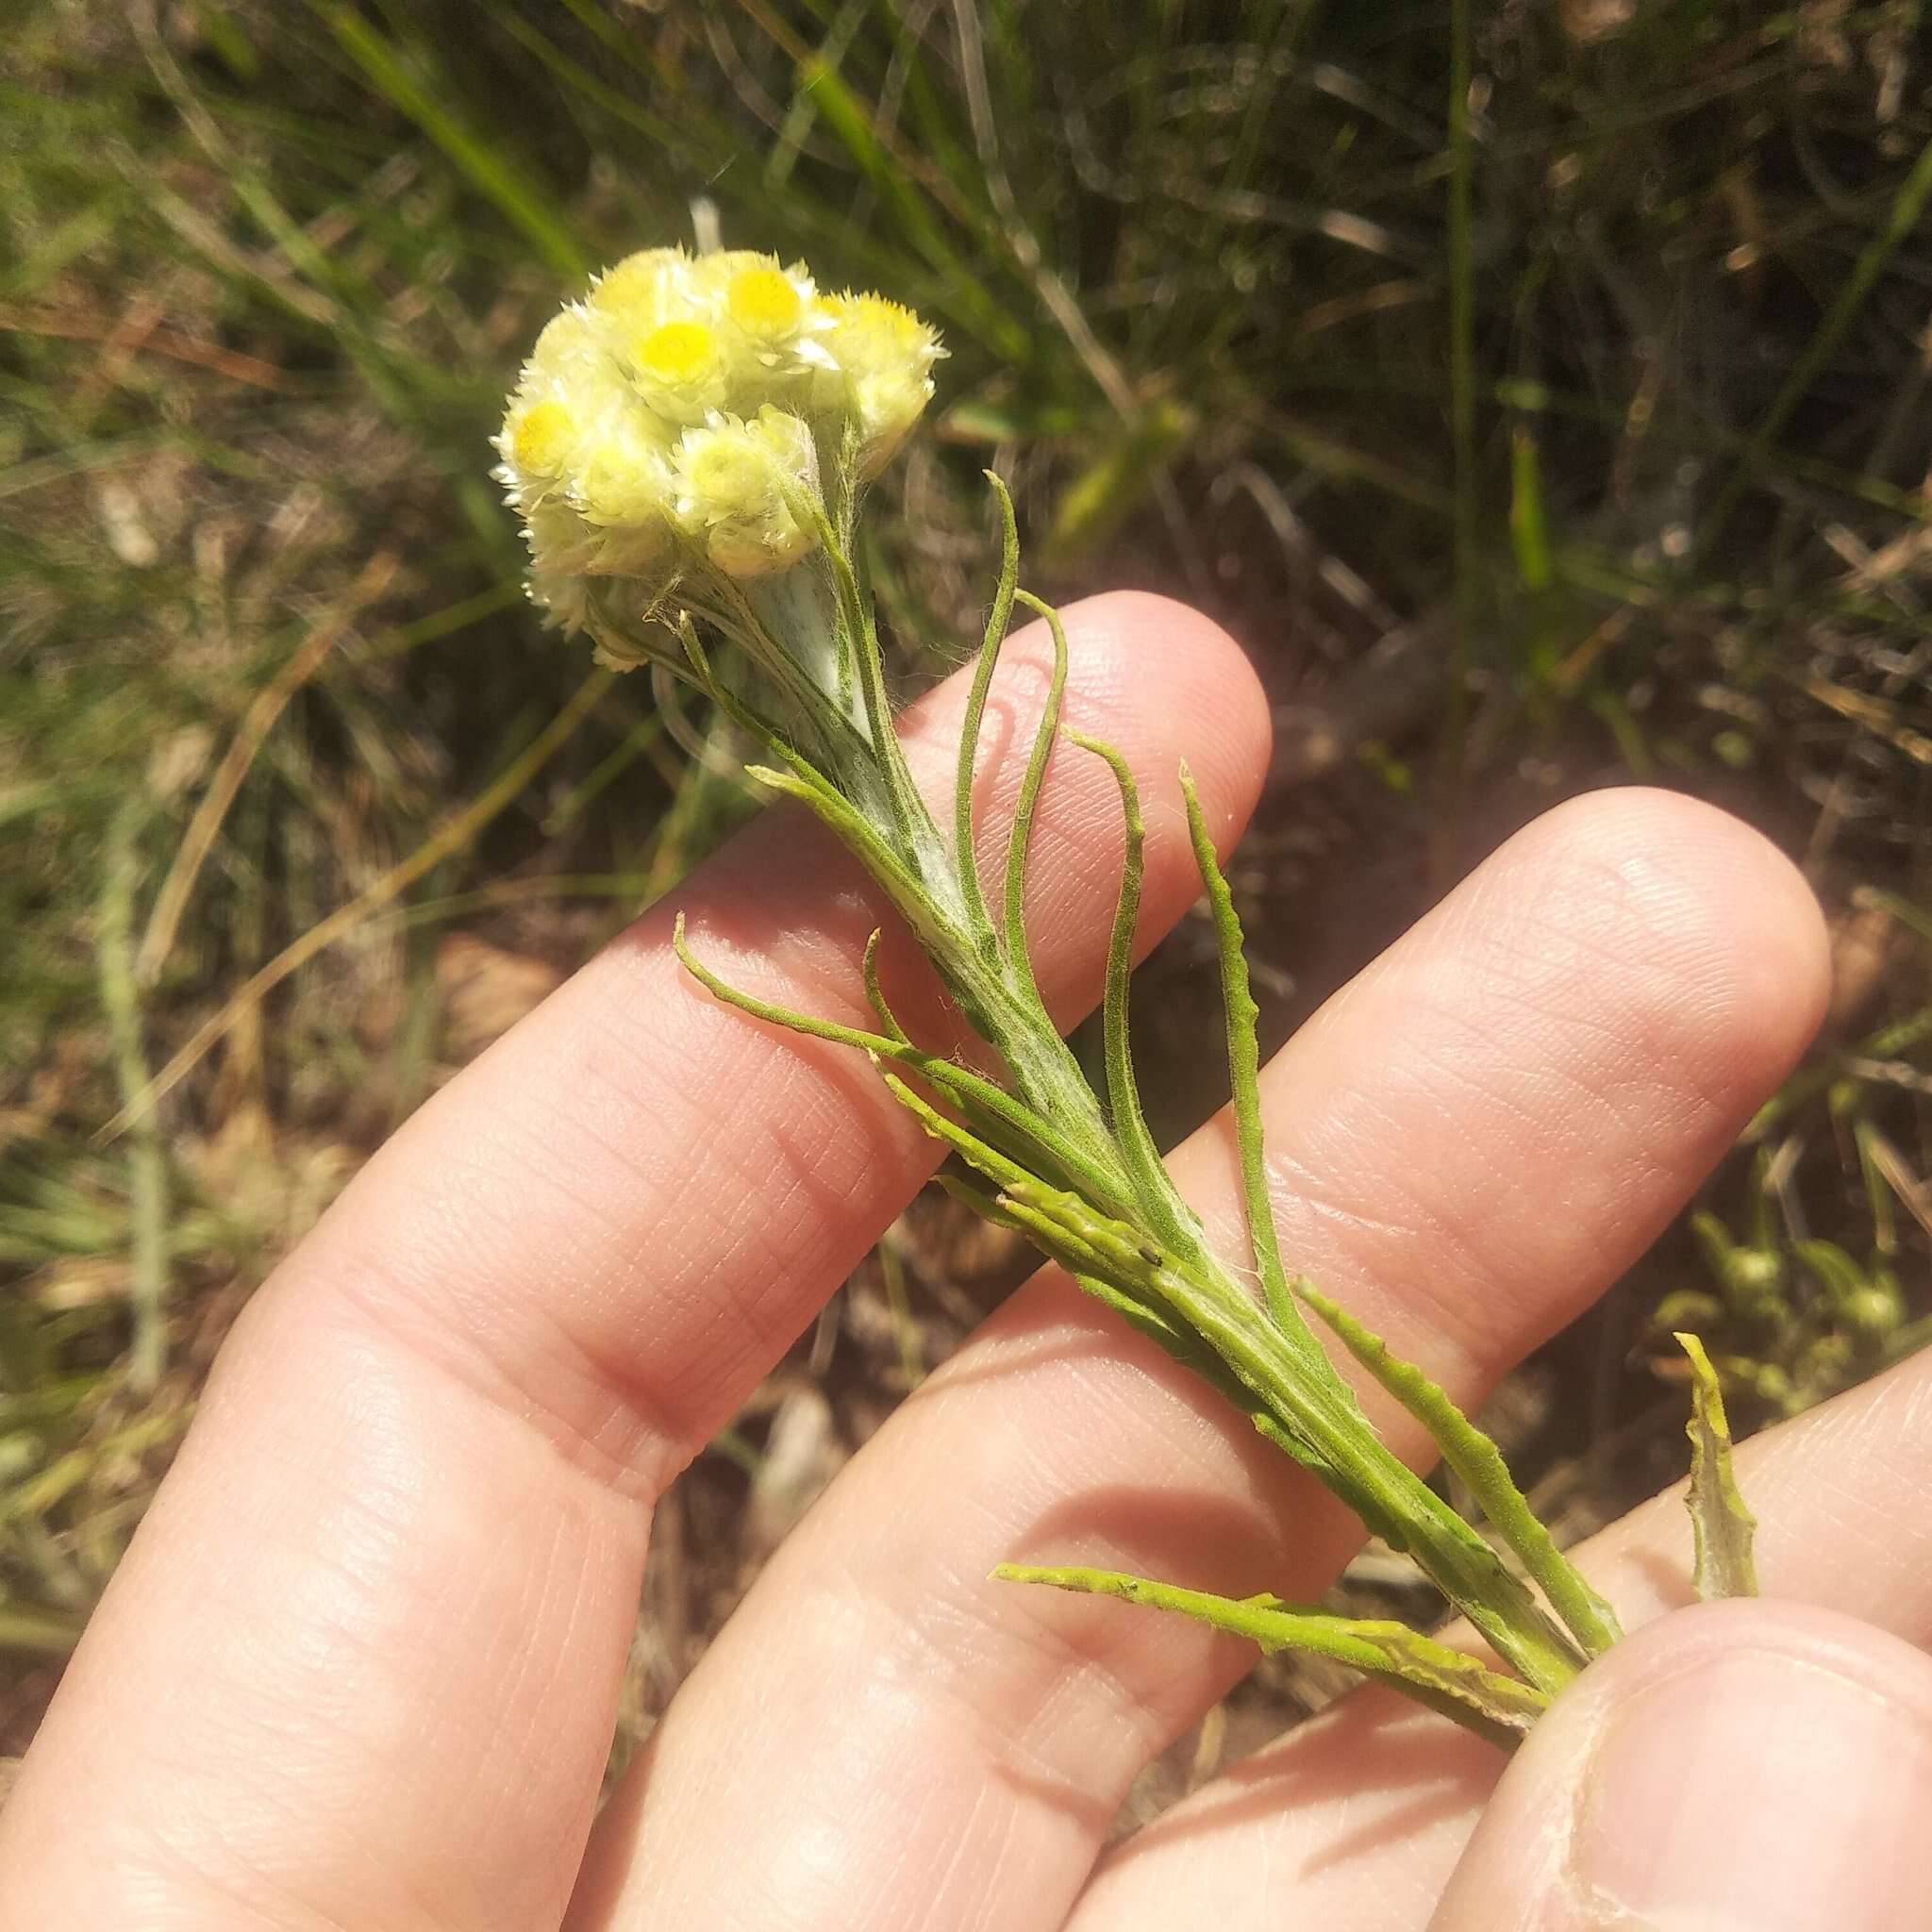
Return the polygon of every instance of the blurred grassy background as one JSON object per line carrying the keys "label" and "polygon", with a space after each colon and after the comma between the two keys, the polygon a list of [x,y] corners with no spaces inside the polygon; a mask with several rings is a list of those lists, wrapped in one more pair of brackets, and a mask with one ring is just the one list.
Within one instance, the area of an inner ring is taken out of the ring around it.
{"label": "blurred grassy background", "polygon": [[[1839,999],[1822,1048],[1639,1274],[1516,1382],[1495,1417],[1561,1517],[1583,1528],[1672,1467],[1679,1405],[1659,1386],[1658,1318],[1705,1329],[1752,1418],[1799,1407],[1915,1342],[1926,1318],[1932,1068],[1932,75],[1921,0],[1569,0],[1557,4],[1191,0],[13,0],[0,96],[0,1751],[18,1750],[181,1430],[209,1356],[242,1298],[395,1122],[749,808],[677,747],[639,681],[612,683],[535,628],[485,443],[524,345],[592,265],[706,225],[916,304],[950,341],[935,428],[895,479],[875,558],[909,686],[951,663],[991,580],[982,466],[1013,479],[1038,584],[1060,596],[1127,580],[1194,597],[1248,644],[1280,708],[1275,780],[1238,874],[1278,1035],[1510,827],[1570,790],[1629,774],[1697,791],[1754,818],[1805,863],[1838,923]],[[908,1219],[664,1514],[626,1724],[646,1724],[777,1533],[904,1389],[1013,1277],[1016,1257],[930,1208]],[[1206,1111],[1204,938],[1186,929],[1149,965],[1148,1049],[1171,1131]],[[160,1075],[166,1095],[111,1139],[101,1128]]]}

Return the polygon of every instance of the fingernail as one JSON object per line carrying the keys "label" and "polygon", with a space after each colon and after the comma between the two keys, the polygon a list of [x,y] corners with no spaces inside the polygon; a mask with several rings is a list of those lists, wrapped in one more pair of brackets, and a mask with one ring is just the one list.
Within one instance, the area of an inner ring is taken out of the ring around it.
{"label": "fingernail", "polygon": [[1923,1710],[1813,1658],[1742,1648],[1700,1657],[1696,1665],[1648,1687],[1613,1711],[1591,1762],[1571,1848],[1571,1877],[1588,1923],[1650,1932],[1900,1932],[1932,1925],[1932,1871],[1924,1857],[1932,1822],[1932,1735]]}

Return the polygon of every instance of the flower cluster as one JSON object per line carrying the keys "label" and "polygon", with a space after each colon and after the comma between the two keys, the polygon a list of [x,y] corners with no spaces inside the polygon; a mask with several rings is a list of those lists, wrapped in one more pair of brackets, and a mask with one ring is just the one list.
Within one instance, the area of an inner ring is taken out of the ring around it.
{"label": "flower cluster", "polygon": [[[1002,1567],[999,1575],[1159,1606],[1275,1648],[1301,1647],[1397,1686],[1506,1748],[1521,1738],[1557,1691],[1620,1635],[1614,1612],[1563,1557],[1493,1446],[1434,1383],[1285,1264],[1274,1224],[1263,1138],[1256,1016],[1238,915],[1208,818],[1183,767],[1179,789],[1217,941],[1249,1260],[1226,1262],[1161,1161],[1136,1087],[1128,1004],[1146,832],[1132,766],[1116,749],[1060,727],[1069,647],[1059,616],[1021,583],[1018,524],[1007,487],[988,473],[1001,519],[1001,564],[964,714],[947,830],[915,780],[897,730],[858,524],[862,492],[927,405],[939,341],[919,317],[875,294],[820,295],[806,269],[769,257],[654,249],[620,262],[547,326],[525,370],[498,441],[504,480],[532,544],[531,593],[557,623],[590,633],[607,664],[651,664],[675,727],[674,676],[712,702],[714,729],[696,749],[739,756],[747,778],[810,811],[865,870],[917,940],[985,1058],[920,1046],[887,1004],[870,942],[860,964],[875,1028],[790,1010],[721,980],[674,928],[673,946],[700,985],[761,1022],[867,1053],[897,1099],[956,1158],[948,1188],[996,1226],[1023,1233],[1078,1282],[1208,1381],[1262,1435],[1354,1508],[1370,1530],[1411,1556],[1515,1674],[1384,1620],[1348,1620],[1256,1595],[1239,1601],[1108,1571]],[[1124,857],[1106,965],[1100,1084],[1061,1039],[1030,961],[1024,915],[1034,809],[1062,738],[1103,758],[1119,785]],[[1046,619],[1055,662],[1008,826],[1002,891],[991,895],[980,874],[979,742],[1008,625],[1021,605]],[[1689,1337],[1697,1394],[1691,1486],[1702,1594],[1749,1592],[1751,1519],[1738,1497],[1714,1373]],[[1429,1435],[1489,1520],[1493,1542],[1389,1449],[1308,1323],[1312,1313]]]}
{"label": "flower cluster", "polygon": [[509,503],[522,514],[531,553],[531,596],[567,629],[589,628],[613,662],[637,661],[637,650],[612,636],[612,594],[618,583],[631,587],[625,601],[639,615],[693,572],[748,580],[789,570],[819,544],[819,511],[848,513],[854,496],[889,460],[933,394],[932,366],[941,352],[936,333],[910,311],[874,293],[821,294],[805,266],[741,250],[697,257],[662,247],[632,255],[594,281],[585,300],[570,305],[544,328],[523,373],[496,443]]}

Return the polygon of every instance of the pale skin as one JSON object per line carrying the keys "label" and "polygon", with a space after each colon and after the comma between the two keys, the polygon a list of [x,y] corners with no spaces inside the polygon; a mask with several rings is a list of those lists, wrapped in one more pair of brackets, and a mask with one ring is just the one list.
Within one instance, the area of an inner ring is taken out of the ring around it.
{"label": "pale skin", "polygon": [[[1689,1524],[1666,1498],[1596,1540],[1585,1560],[1638,1634],[1563,1698],[1517,1760],[1383,1698],[1353,1696],[1114,1850],[1102,1841],[1134,1775],[1252,1663],[1245,1646],[1130,1607],[990,1581],[998,1560],[1107,1563],[1231,1593],[1319,1594],[1358,1541],[1352,1520],[1176,1370],[1049,1269],[1034,1278],[857,1457],[766,1571],[600,1818],[596,1807],[657,1495],[737,1408],[931,1170],[935,1152],[851,1055],[772,1031],[709,1001],[670,957],[671,912],[731,978],[806,1011],[862,1020],[859,952],[875,917],[861,880],[800,818],[774,813],[639,923],[409,1122],[257,1298],[229,1341],[185,1449],[90,1629],[0,1822],[0,1926],[248,1932],[604,1932],[662,1926],[718,1932],[1011,1932],[1812,1924],[1904,1928],[1932,1920],[1932,1892],[1885,1856],[1932,1799],[1932,1460],[1922,1444],[1932,1371],[1909,1363],[1744,1452],[1769,1604],[1672,1612],[1687,1599]],[[1816,904],[1788,863],[1746,827],[1678,796],[1624,791],[1571,802],[1519,835],[1305,1027],[1263,1076],[1283,1251],[1472,1407],[1523,1353],[1587,1306],[1654,1238],[1807,1044],[1826,995],[1826,945]],[[1267,712],[1240,652],[1205,620],[1156,599],[1113,596],[1074,609],[1069,723],[1119,743],[1138,773],[1149,824],[1146,944],[1196,896],[1174,774],[1185,756],[1228,847],[1253,807],[1267,760]],[[1098,761],[1061,752],[1043,800],[1030,914],[1041,980],[1068,1021],[1096,998],[1120,843],[1113,784]],[[982,818],[994,850],[1040,694],[1043,639],[1028,635],[996,689]],[[1241,1253],[1231,1140],[1210,1123],[1174,1164],[1229,1253]],[[943,786],[961,694],[956,679],[908,722],[924,779]],[[916,1032],[944,1024],[903,949],[887,976]],[[1421,1457],[1413,1425],[1374,1401],[1390,1439]],[[1667,1806],[1656,1795],[1687,1765],[1703,1774]]]}

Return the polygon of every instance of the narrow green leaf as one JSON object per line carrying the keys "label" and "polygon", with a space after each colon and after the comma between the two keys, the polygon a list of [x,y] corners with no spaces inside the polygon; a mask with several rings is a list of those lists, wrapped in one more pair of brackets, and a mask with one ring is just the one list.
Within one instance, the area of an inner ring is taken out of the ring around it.
{"label": "narrow green leaf", "polygon": [[684,915],[680,910],[674,919],[673,950],[681,964],[714,998],[751,1016],[806,1036],[854,1048],[885,1058],[899,1058],[908,1052],[908,1043],[902,1040],[852,1027],[788,1008],[731,986],[703,963],[691,949],[687,940]]}
{"label": "narrow green leaf", "polygon": [[[1058,1211],[1046,1205],[1048,1191],[1027,1191],[1015,1183],[1014,1191],[988,1194],[980,1186],[941,1173],[938,1184],[984,1219],[1023,1236],[1069,1273],[1075,1284],[1163,1348],[1173,1358],[1203,1378],[1238,1410],[1246,1414],[1257,1433],[1341,1495],[1351,1495],[1346,1474],[1275,1417],[1220,1354],[1183,1318],[1171,1314],[1168,1304],[1139,1275],[1120,1268],[1121,1251],[1117,1243],[1105,1253],[1084,1237],[1094,1230],[1070,1224],[1062,1204]],[[986,1172],[985,1163],[951,1141],[965,1158]],[[1144,1251],[1135,1257],[1142,1274],[1151,1268]]]}
{"label": "narrow green leaf", "polygon": [[60,1657],[73,1650],[79,1638],[83,1620],[77,1616],[68,1616],[25,1605],[0,1604],[0,1652],[24,1653],[47,1657]]}
{"label": "narrow green leaf", "polygon": [[1145,830],[1133,773],[1120,751],[1104,741],[1070,730],[1070,741],[1108,763],[1121,794],[1124,827],[1122,876],[1107,958],[1103,1011],[1104,1056],[1110,1123],[1141,1208],[1160,1240],[1185,1256],[1198,1254],[1201,1242],[1200,1227],[1179,1204],[1145,1121],[1133,1068],[1129,1022],[1129,1002],[1133,947],[1143,879]]}
{"label": "narrow green leaf", "polygon": [[1010,968],[1022,986],[1039,1000],[1024,932],[1024,888],[1035,811],[1058,730],[1068,668],[1068,648],[1064,628],[1057,609],[1022,589],[1016,599],[1047,622],[1055,651],[1053,674],[1015,808],[1009,838],[1004,890],[1005,934]]}
{"label": "narrow green leaf", "polygon": [[1183,763],[1180,777],[1192,845],[1217,936],[1236,1135],[1250,1241],[1267,1307],[1280,1333],[1305,1360],[1326,1359],[1295,1304],[1282,1261],[1267,1177],[1258,1080],[1257,1008],[1253,998],[1244,956],[1244,937],[1191,772]]}
{"label": "narrow green leaf", "polygon": [[714,998],[754,1018],[811,1038],[862,1051],[875,1061],[902,1065],[935,1088],[970,1116],[970,1128],[952,1123],[889,1074],[885,1077],[890,1088],[939,1138],[950,1140],[970,1160],[979,1145],[1004,1164],[993,1178],[1009,1174],[1035,1186],[1034,1169],[1054,1177],[1049,1187],[1090,1189],[1097,1201],[1109,1202],[1112,1195],[1104,1177],[1092,1173],[1075,1150],[1065,1147],[1051,1127],[1022,1102],[970,1069],[913,1045],[886,1009],[887,1032],[874,1033],[784,1008],[732,986],[705,965],[689,947],[681,911],[674,922],[673,948],[680,962]]}
{"label": "narrow green leaf", "polygon": [[1685,1331],[1674,1336],[1690,1361],[1692,1377],[1692,1415],[1686,1428],[1693,1452],[1687,1504],[1692,1522],[1695,1553],[1693,1581],[1699,1597],[1706,1600],[1759,1594],[1752,1545],[1757,1521],[1744,1502],[1735,1476],[1731,1440],[1720,1381],[1700,1339]]}
{"label": "narrow green leaf", "polygon": [[[1236,1407],[1254,1414],[1253,1399],[1237,1379],[1191,1330],[1174,1321],[1160,1306],[1136,1298],[1097,1274],[1069,1270],[1077,1285],[1152,1340],[1178,1362],[1205,1377]],[[1013,1209],[1004,1196],[991,1193],[977,1183],[943,1172],[937,1178],[941,1189],[983,1219],[1038,1243],[1037,1228]]]}
{"label": "narrow green leaf", "polygon": [[1867,1285],[1867,1274],[1841,1246],[1820,1239],[1809,1239],[1793,1243],[1793,1254],[1818,1281],[1834,1309],[1842,1311]]}
{"label": "narrow green leaf", "polygon": [[1046,1567],[1003,1564],[992,1573],[996,1578],[1107,1596],[1170,1611],[1257,1642],[1264,1651],[1301,1650],[1344,1664],[1401,1690],[1507,1750],[1513,1749],[1548,1707],[1544,1693],[1391,1620],[1353,1619],[1289,1604],[1268,1594],[1236,1600],[1121,1574],[1079,1567]]}
{"label": "narrow green leaf", "polygon": [[1589,1656],[1598,1657],[1623,1635],[1614,1611],[1564,1556],[1515,1482],[1496,1444],[1460,1411],[1447,1393],[1414,1365],[1396,1357],[1385,1342],[1350,1313],[1304,1279],[1296,1280],[1293,1290],[1329,1326],[1359,1363],[1423,1424],[1449,1465],[1471,1489],[1491,1521]]}
{"label": "narrow green leaf", "polygon": [[[149,807],[138,793],[127,795],[110,822],[106,874],[95,924],[101,1003],[107,1015],[122,1100],[131,1104],[149,1085],[133,923],[142,864],[138,845]],[[158,1116],[148,1110],[134,1122],[127,1165],[134,1324],[129,1374],[131,1388],[143,1392],[154,1389],[165,1367],[169,1286],[169,1174]]]}
{"label": "narrow green leaf", "polygon": [[955,798],[955,852],[961,890],[974,936],[991,955],[996,942],[978,874],[974,840],[973,793],[976,755],[991,682],[1009,621],[1017,586],[1019,545],[1016,519],[1009,492],[996,474],[989,470],[985,474],[999,504],[1003,534],[1000,575],[969,695],[961,731]]}
{"label": "narrow green leaf", "polygon": [[876,958],[882,936],[881,929],[875,927],[867,940],[862,959],[862,970],[868,1000],[884,1034],[902,1044],[911,1045],[910,1039],[895,1017],[886,1000],[878,978]]}
{"label": "narrow green leaf", "polygon": [[1839,280],[1833,301],[1764,415],[1759,419],[1733,471],[1717,494],[1696,534],[1692,556],[1700,560],[1709,557],[1738,503],[1771,454],[1776,439],[1828,362],[1834,350],[1864,306],[1896,248],[1918,228],[1932,192],[1932,141],[1927,142],[1895,195],[1884,222],[1872,230],[1850,271]]}
{"label": "narrow green leaf", "polygon": [[1509,529],[1519,575],[1525,589],[1535,595],[1546,592],[1556,580],[1544,508],[1538,442],[1533,431],[1520,427],[1513,432],[1511,442],[1511,491]]}

